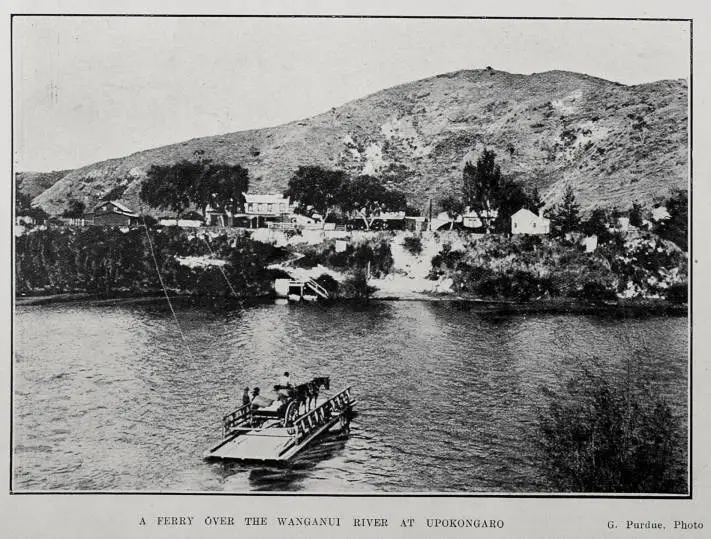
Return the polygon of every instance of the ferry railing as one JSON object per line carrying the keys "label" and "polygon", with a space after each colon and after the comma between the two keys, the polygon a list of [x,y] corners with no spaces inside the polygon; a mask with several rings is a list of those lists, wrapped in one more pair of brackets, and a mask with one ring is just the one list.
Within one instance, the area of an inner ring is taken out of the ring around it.
{"label": "ferry railing", "polygon": [[223,417],[223,437],[225,437],[238,427],[246,423],[251,423],[252,415],[251,404],[245,404],[236,410],[228,414]]}
{"label": "ferry railing", "polygon": [[323,424],[331,418],[334,412],[339,413],[346,409],[352,402],[351,393],[350,395],[351,388],[348,387],[327,400],[317,407],[294,420],[294,424],[287,429],[289,435],[296,435],[299,440],[306,436],[312,431]]}

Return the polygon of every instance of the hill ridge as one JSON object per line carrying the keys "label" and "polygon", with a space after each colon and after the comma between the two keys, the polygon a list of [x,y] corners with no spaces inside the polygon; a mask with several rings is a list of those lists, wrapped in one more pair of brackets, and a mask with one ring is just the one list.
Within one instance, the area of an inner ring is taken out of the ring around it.
{"label": "hill ridge", "polygon": [[655,196],[687,184],[688,106],[688,83],[683,79],[671,79],[631,86],[571,71],[555,70],[525,75],[485,68],[449,72],[383,89],[309,117],[270,127],[197,137],[80,167],[66,174],[34,198],[34,202],[53,214],[63,210],[71,198],[84,201],[88,208],[110,194],[128,205],[137,207],[141,181],[150,165],[192,159],[198,149],[217,162],[239,163],[250,170],[252,192],[281,192],[298,165],[314,165],[343,169],[352,174],[370,173],[405,191],[414,205],[423,206],[429,198],[438,199],[459,188],[463,163],[475,159],[485,147],[496,150],[503,173],[533,187],[552,190],[559,181],[572,184],[583,206],[628,206],[635,200],[648,203]]}

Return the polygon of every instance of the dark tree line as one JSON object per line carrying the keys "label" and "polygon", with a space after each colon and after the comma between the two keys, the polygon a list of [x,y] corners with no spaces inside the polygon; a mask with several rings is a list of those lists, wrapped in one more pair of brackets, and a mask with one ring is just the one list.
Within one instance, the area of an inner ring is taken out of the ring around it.
{"label": "dark tree line", "polygon": [[321,215],[324,221],[335,212],[362,219],[366,229],[370,229],[377,216],[383,212],[404,211],[407,207],[406,195],[401,191],[387,186],[382,179],[367,175],[363,175],[351,178],[344,171],[324,169],[316,166],[299,167],[292,177],[284,194],[299,202],[297,209],[300,213],[307,214],[312,211]]}
{"label": "dark tree line", "polygon": [[[138,228],[123,232],[117,229],[91,226],[79,229],[51,228],[16,237],[16,290],[18,294],[84,292],[109,296],[121,292],[145,292],[161,290],[158,275],[151,255],[145,230]],[[208,255],[211,250],[228,262],[223,269],[239,296],[261,295],[269,291],[273,277],[265,268],[280,255],[280,251],[272,246],[254,241],[246,237],[229,238],[222,236],[210,240],[210,249],[202,238],[187,236],[185,232],[175,227],[150,231],[160,273],[167,287],[174,291],[209,296],[228,296],[231,292],[222,273],[215,265],[202,268],[190,268],[179,263],[175,257]]]}
{"label": "dark tree line", "polygon": [[140,198],[150,206],[176,212],[176,220],[192,206],[199,208],[203,215],[208,206],[218,211],[227,211],[233,213],[240,211],[244,204],[244,195],[249,187],[249,171],[239,165],[216,163],[204,157],[203,153],[196,152],[196,161],[183,160],[169,165],[153,165],[149,169],[140,191]]}
{"label": "dark tree line", "polygon": [[38,206],[32,206],[31,203],[32,198],[28,195],[24,193],[16,185],[15,198],[15,214],[19,216],[20,215],[27,216],[41,222],[48,218],[48,214]]}

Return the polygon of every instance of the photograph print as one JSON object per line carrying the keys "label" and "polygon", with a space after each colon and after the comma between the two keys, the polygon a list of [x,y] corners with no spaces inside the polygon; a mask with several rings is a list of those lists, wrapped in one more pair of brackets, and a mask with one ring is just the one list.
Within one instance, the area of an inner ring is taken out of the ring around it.
{"label": "photograph print", "polygon": [[690,495],[689,215],[690,171],[690,21],[678,20],[487,19],[467,18],[73,16],[17,15],[12,18],[13,209],[13,313],[11,492],[272,493],[382,495],[617,495],[686,497]]}

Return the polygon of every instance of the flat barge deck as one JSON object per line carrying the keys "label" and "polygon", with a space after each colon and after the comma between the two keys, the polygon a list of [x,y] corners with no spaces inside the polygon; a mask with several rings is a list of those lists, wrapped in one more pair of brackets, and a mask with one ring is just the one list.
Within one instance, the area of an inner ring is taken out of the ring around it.
{"label": "flat barge deck", "polygon": [[318,398],[302,403],[293,402],[286,406],[276,400],[273,407],[255,410],[250,405],[246,405],[223,417],[223,439],[204,453],[204,459],[249,462],[287,462],[305,448],[321,434],[331,430],[337,425],[344,429],[348,428],[356,401],[351,397],[351,388],[349,387],[328,398]]}

